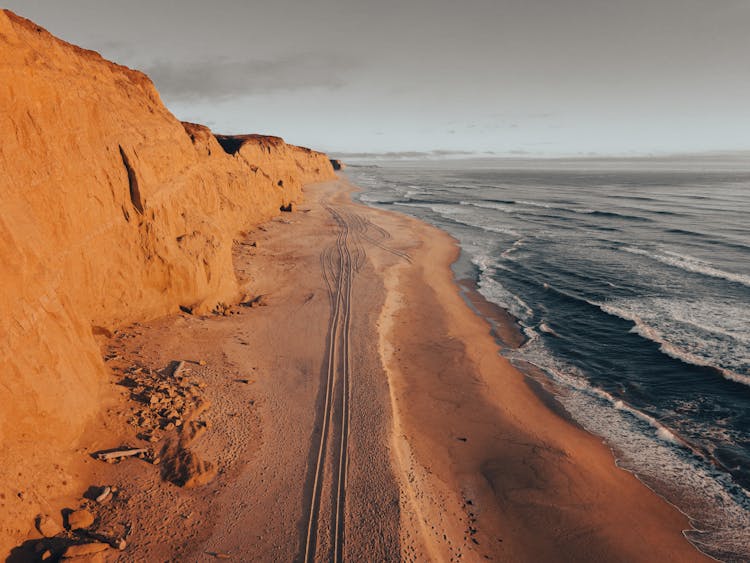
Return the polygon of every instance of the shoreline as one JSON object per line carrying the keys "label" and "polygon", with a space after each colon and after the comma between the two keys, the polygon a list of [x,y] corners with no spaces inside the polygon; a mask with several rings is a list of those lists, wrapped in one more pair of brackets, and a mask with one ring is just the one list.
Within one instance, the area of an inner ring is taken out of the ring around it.
{"label": "shoreline", "polygon": [[[454,307],[460,310],[456,297],[462,301],[464,313],[456,312],[456,318],[469,315],[475,317],[474,322],[464,319],[469,324],[475,324],[474,330],[479,329],[480,333],[475,335],[476,339],[491,340],[494,346],[498,366],[503,364],[507,374],[513,373],[513,384],[518,386],[515,391],[530,403],[537,402],[534,408],[538,414],[540,408],[546,410],[546,417],[556,418],[556,422],[566,434],[580,433],[586,435],[582,441],[586,444],[586,455],[596,459],[595,463],[609,462],[612,475],[605,476],[624,483],[632,479],[637,481],[637,486],[628,485],[635,496],[652,497],[643,499],[644,503],[651,504],[655,510],[662,512],[667,519],[672,511],[672,548],[668,547],[662,555],[665,560],[711,560],[685,538],[683,531],[691,529],[686,515],[646,485],[632,472],[617,466],[615,452],[598,437],[581,427],[557,400],[554,395],[544,384],[542,380],[522,371],[500,355],[500,341],[506,346],[521,345],[519,339],[513,341],[513,329],[502,325],[512,319],[511,314],[488,302],[482,303],[483,297],[477,292],[473,295],[474,287],[466,287],[466,282],[456,277],[451,266],[458,258],[459,251],[455,240],[445,232],[404,214],[399,214],[410,221],[414,221],[423,225],[422,230],[434,230],[440,232],[444,241],[439,242],[452,249],[442,254],[449,256],[440,266],[439,270],[423,277],[423,281],[441,276],[448,279],[449,284],[444,285],[437,301],[442,304],[454,300]],[[626,556],[627,548],[615,549],[603,548],[602,555],[611,560],[653,560],[655,551],[647,551],[631,550]],[[392,354],[396,344],[381,344],[389,365],[388,374],[393,387],[393,363],[397,361]],[[664,533],[663,519],[654,526],[663,528],[651,534],[652,538],[659,537],[659,544],[670,543],[667,537],[670,533]],[[586,546],[578,555],[571,554],[570,560],[580,559],[582,553],[590,553],[597,541],[592,539],[590,542],[584,541],[580,547]],[[512,549],[513,554],[523,560],[529,560],[529,554],[526,550],[528,546],[519,545]],[[388,341],[388,333],[393,330],[393,323],[382,324],[381,340]],[[629,543],[624,539],[630,535],[624,525],[618,533],[622,535],[617,539],[617,543]],[[394,314],[398,308],[391,299],[389,311],[388,304],[381,315]],[[492,550],[495,555],[507,558],[509,551],[506,544],[502,549]],[[483,362],[494,363],[490,360],[474,356],[472,359],[479,364]],[[564,559],[560,551],[554,551],[554,544],[548,554],[555,553],[556,557]],[[424,237],[434,245],[437,236]],[[575,451],[567,451],[565,457],[572,457]],[[389,296],[396,290],[397,284],[393,284]],[[486,379],[482,382],[486,385],[492,383]],[[398,342],[403,341],[396,336],[394,340]],[[476,500],[472,499],[472,506],[476,506]],[[500,400],[500,410],[505,406]],[[399,410],[394,403],[394,412]],[[498,320],[497,309],[501,309]],[[477,526],[469,526],[470,531]],[[527,417],[535,416],[528,412]],[[406,473],[414,470],[410,467]],[[397,413],[394,418],[401,418]],[[404,425],[399,421],[399,428]],[[449,552],[446,556],[456,554]],[[615,540],[609,539],[608,544]],[[431,422],[440,417],[436,416]],[[669,551],[675,548],[676,552]]]}
{"label": "shoreline", "polygon": [[[741,544],[745,535],[742,514],[736,511],[733,502],[738,502],[739,511],[743,505],[742,489],[738,488],[728,494],[738,496],[739,500],[730,496],[728,503],[718,492],[716,498],[697,487],[692,488],[672,473],[660,474],[658,465],[654,473],[647,464],[653,457],[647,449],[642,458],[617,445],[617,432],[610,433],[589,427],[590,418],[579,415],[588,411],[571,409],[577,402],[568,400],[565,384],[544,369],[525,359],[516,351],[530,342],[521,329],[522,323],[506,309],[487,300],[479,291],[478,280],[474,269],[469,274],[466,264],[471,263],[471,255],[463,250],[451,231],[440,224],[411,213],[400,211],[393,205],[385,206],[369,203],[364,198],[360,203],[387,212],[392,212],[426,224],[448,235],[459,248],[459,254],[450,267],[459,292],[469,308],[485,321],[498,346],[498,353],[509,360],[513,367],[525,376],[525,383],[546,407],[568,423],[602,442],[608,451],[614,464],[618,469],[631,475],[645,488],[684,517],[689,524],[681,531],[684,538],[702,556],[710,560],[735,560],[744,549]],[[689,454],[695,448],[678,437],[662,438],[658,422],[633,415],[641,422],[648,422],[662,441],[675,443],[685,449],[674,456],[687,452],[686,465],[690,463]],[[722,519],[723,510],[728,513],[729,522]],[[498,327],[506,329],[499,334]],[[513,325],[503,327],[503,322]]]}
{"label": "shoreline", "polygon": [[[620,470],[632,475],[648,490],[684,516],[691,525],[688,529],[682,530],[683,538],[701,555],[715,562],[720,560],[703,551],[686,536],[690,533],[700,533],[700,530],[692,525],[693,520],[689,514],[659,491],[642,476],[637,469],[627,467],[616,447],[612,445],[603,437],[589,430],[572,415],[558,397],[554,382],[550,381],[543,369],[534,364],[519,360],[515,363],[511,362],[513,368],[525,376],[525,383],[529,388],[547,408],[566,422],[593,437],[601,440],[610,452],[615,466]],[[454,274],[454,281],[465,301],[475,314],[488,324],[490,333],[498,344],[498,354],[502,354],[502,349],[517,349],[522,347],[528,342],[519,320],[508,310],[486,299],[480,292],[476,279],[458,277],[452,266],[461,259],[459,255],[450,267]],[[453,239],[452,235],[435,226],[439,230],[445,232]],[[454,239],[456,246],[458,241]]]}
{"label": "shoreline", "polygon": [[[217,471],[205,484],[185,489],[163,479],[165,467],[134,459],[111,465],[87,459],[75,481],[77,487],[112,485],[119,492],[104,506],[83,501],[95,514],[99,533],[120,534],[123,521],[133,524],[126,551],[114,555],[123,561],[164,559],[203,560],[208,556],[263,560],[294,560],[303,552],[310,511],[312,467],[317,456],[326,394],[326,350],[329,338],[334,299],[329,282],[336,268],[357,265],[351,270],[348,338],[337,342],[351,349],[351,377],[343,554],[347,560],[473,560],[482,557],[528,561],[548,560],[707,561],[679,532],[689,527],[687,518],[615,463],[611,450],[598,439],[561,417],[529,379],[500,355],[495,330],[504,335],[502,313],[474,298],[473,304],[499,316],[495,327],[476,312],[450,267],[459,251],[449,234],[408,216],[362,205],[349,197],[358,188],[341,176],[337,181],[307,186],[301,208],[246,231],[234,244],[233,260],[239,283],[256,305],[230,305],[223,314],[197,315],[183,313],[125,327],[99,340],[105,357],[111,355],[108,402],[81,441],[80,452],[98,451],[119,444],[144,444],[137,414],[145,409],[139,395],[120,386],[139,373],[159,374],[174,361],[184,361],[206,409],[199,418],[204,430],[189,447],[200,463]],[[320,510],[314,524],[319,540],[316,560],[327,560],[336,462],[333,446],[341,441],[335,423],[323,455]],[[157,430],[153,451],[164,451],[183,434],[177,428]],[[336,239],[343,236],[352,261],[336,259]],[[31,533],[23,549],[34,550],[42,539]],[[334,399],[341,390],[337,371],[332,389]],[[341,410],[334,404],[331,421],[340,418]]]}

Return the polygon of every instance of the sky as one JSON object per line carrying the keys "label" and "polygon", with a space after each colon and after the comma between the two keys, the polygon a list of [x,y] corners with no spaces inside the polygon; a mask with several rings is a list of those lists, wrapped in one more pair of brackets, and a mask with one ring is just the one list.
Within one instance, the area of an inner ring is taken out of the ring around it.
{"label": "sky", "polygon": [[206,124],[218,133],[275,133],[294,143],[342,155],[354,153],[520,155],[621,155],[750,150],[750,0],[196,0],[4,0],[0,5],[31,19],[63,39],[101,53],[106,58],[145,71],[154,81],[166,105],[179,119]]}

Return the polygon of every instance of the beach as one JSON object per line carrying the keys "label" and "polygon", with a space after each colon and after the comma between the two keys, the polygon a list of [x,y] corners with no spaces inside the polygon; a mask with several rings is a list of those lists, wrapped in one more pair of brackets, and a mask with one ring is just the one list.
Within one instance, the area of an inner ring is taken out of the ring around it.
{"label": "beach", "polygon": [[[350,201],[355,188],[342,175],[337,181],[307,186],[303,204],[235,239],[233,260],[240,284],[251,297],[216,314],[200,316],[184,312],[97,336],[111,372],[109,402],[81,442],[82,451],[99,451],[120,443],[136,444],[143,404],[122,381],[138,377],[133,366],[160,373],[176,361],[194,383],[201,402],[201,432],[190,444],[196,487],[176,487],[164,465],[131,458],[112,465],[88,459],[76,477],[79,485],[110,485],[117,491],[110,502],[95,507],[99,530],[127,535],[128,547],[118,560],[323,560],[342,560],[689,561],[706,560],[681,534],[690,527],[687,518],[624,470],[617,468],[610,448],[569,420],[554,401],[498,353],[497,332],[470,307],[450,268],[459,253],[454,240],[444,232],[405,215],[373,209]],[[169,445],[182,435],[172,424],[148,447],[168,458]],[[69,506],[73,499],[60,498],[60,506]]]}
{"label": "beach", "polygon": [[[727,41],[716,43],[714,17],[681,12],[680,34],[665,42],[669,9],[577,14],[575,5],[551,10],[411,2],[399,7],[316,2],[303,6],[187,6],[177,14],[156,2],[150,9],[62,10],[45,0],[0,10],[0,170],[0,257],[5,265],[0,279],[0,558],[10,563],[30,561],[642,561],[750,561],[750,162],[732,100],[711,104],[714,124],[688,123],[678,103],[691,88],[651,63],[682,58],[696,65],[686,84],[710,66],[704,85],[736,80],[728,41],[745,41],[740,14],[722,13]],[[529,30],[540,30],[536,49],[528,49]],[[694,107],[709,99],[697,90]]]}

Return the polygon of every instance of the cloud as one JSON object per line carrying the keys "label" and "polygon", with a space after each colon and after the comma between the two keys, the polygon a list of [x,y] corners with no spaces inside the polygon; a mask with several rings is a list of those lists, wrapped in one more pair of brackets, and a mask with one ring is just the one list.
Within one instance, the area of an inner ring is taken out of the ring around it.
{"label": "cloud", "polygon": [[437,149],[430,151],[409,151],[387,152],[336,152],[335,156],[346,159],[410,159],[408,160],[460,157],[467,157],[491,154],[496,154],[491,151],[478,152],[476,151],[452,150]]}
{"label": "cloud", "polygon": [[273,60],[234,60],[226,59],[178,62],[159,60],[143,69],[152,79],[162,95],[173,100],[222,99],[283,91],[295,91],[314,88],[333,89],[342,87],[345,83],[344,75],[355,66],[353,62],[343,57],[328,55],[301,54],[294,56],[288,56]]}

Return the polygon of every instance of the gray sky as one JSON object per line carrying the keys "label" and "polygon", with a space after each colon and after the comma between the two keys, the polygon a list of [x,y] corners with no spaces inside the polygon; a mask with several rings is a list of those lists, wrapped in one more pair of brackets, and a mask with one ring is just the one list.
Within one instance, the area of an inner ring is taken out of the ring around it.
{"label": "gray sky", "polygon": [[548,154],[681,152],[750,149],[750,0],[127,0],[6,0],[2,6],[32,19],[63,39],[101,52],[107,58],[148,72],[167,105],[181,119],[205,123],[219,133],[261,132],[281,135],[291,142],[334,152],[445,151]]}

